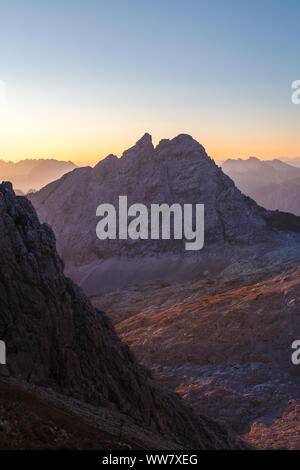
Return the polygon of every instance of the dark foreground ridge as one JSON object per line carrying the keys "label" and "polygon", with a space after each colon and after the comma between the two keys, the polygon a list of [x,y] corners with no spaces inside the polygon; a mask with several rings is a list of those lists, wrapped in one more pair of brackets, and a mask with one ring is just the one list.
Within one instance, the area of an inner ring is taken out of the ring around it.
{"label": "dark foreground ridge", "polygon": [[105,314],[92,306],[89,300],[75,284],[63,275],[63,264],[56,251],[54,234],[48,224],[40,224],[32,205],[25,197],[15,196],[10,183],[2,183],[0,187],[0,338],[7,343],[7,366],[0,366],[2,374],[41,387],[49,387],[58,392],[75,398],[95,406],[99,406],[130,417],[134,422],[188,448],[205,449],[235,448],[239,446],[219,425],[208,419],[196,415],[177,395],[162,388],[151,378],[150,373],[138,364],[127,346],[120,341]]}

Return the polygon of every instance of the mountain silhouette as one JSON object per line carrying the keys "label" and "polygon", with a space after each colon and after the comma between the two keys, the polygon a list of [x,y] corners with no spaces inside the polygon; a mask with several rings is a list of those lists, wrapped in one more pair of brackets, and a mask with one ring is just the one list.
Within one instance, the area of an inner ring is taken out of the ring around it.
{"label": "mountain silhouette", "polygon": [[[208,273],[212,276],[229,277],[244,273],[292,266],[299,262],[300,219],[289,214],[277,214],[259,207],[253,200],[243,194],[206,153],[204,147],[189,135],[181,134],[170,140],[164,139],[154,148],[150,134],[145,134],[133,147],[123,153],[121,159],[111,154],[95,166],[77,169],[30,196],[41,221],[45,221],[51,225],[56,235],[58,250],[64,261],[67,274],[79,283],[90,296],[105,290],[134,283],[160,279],[189,279]],[[127,195],[128,204],[143,203],[150,210],[151,204],[205,204],[205,241],[203,250],[189,252],[185,250],[185,240],[166,240],[99,240],[96,235],[96,210],[99,204],[109,203],[117,207],[119,195]]]}

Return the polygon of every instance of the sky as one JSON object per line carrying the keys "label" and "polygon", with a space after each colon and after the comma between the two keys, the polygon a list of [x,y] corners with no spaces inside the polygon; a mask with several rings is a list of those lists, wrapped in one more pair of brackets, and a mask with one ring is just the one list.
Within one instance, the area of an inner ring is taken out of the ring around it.
{"label": "sky", "polygon": [[[300,0],[294,0],[84,0],[11,0],[0,5],[0,158],[15,161],[25,158],[56,158],[82,164],[94,164],[111,152],[120,155],[146,132],[152,134],[155,145],[161,138],[172,138],[180,133],[188,133],[198,140],[215,159],[255,156],[267,159],[283,156],[300,157],[300,107],[291,102],[292,82],[300,79]],[[1,86],[6,85],[6,101],[1,100]]]}

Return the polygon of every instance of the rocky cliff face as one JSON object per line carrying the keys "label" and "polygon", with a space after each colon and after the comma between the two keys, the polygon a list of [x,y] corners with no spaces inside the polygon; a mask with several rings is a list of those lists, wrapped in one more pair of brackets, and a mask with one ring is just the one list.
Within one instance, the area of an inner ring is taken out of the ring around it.
{"label": "rocky cliff face", "polygon": [[[233,182],[207,155],[204,148],[190,136],[182,134],[171,140],[163,139],[155,149],[150,135],[146,134],[133,148],[126,151],[120,159],[112,155],[101,161],[93,168],[78,169],[45,187],[31,198],[41,220],[50,223],[57,237],[59,251],[66,265],[66,271],[91,295],[116,287],[156,279],[188,279],[206,272],[215,277],[221,273],[231,275],[243,271],[255,271],[276,263],[290,263],[295,257],[299,261],[299,250],[295,250],[295,244],[299,244],[299,220],[290,216],[284,216],[284,223],[278,224],[275,215],[256,205],[254,201],[244,196],[235,186]],[[190,252],[186,251],[182,240],[98,240],[95,230],[97,225],[96,208],[100,203],[113,203],[117,208],[119,195],[128,195],[128,206],[136,202],[145,204],[148,208],[154,203],[205,204],[205,245],[203,250]],[[266,254],[270,259],[266,263]]]}
{"label": "rocky cliff face", "polygon": [[207,419],[196,416],[175,394],[162,390],[151,378],[148,372],[138,365],[127,346],[121,343],[104,313],[94,308],[79,288],[63,275],[63,264],[56,252],[54,234],[47,224],[40,225],[31,203],[24,197],[16,197],[9,182],[0,186],[0,337],[7,344],[7,374],[39,386],[46,386],[96,406],[106,407],[130,417],[141,425],[191,448],[227,448],[233,445],[224,430]]}

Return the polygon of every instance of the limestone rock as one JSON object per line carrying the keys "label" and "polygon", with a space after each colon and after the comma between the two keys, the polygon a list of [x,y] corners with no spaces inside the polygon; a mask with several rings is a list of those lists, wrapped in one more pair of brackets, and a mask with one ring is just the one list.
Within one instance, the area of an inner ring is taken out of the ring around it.
{"label": "limestone rock", "polygon": [[[66,272],[90,295],[135,283],[156,280],[194,279],[206,272],[210,277],[239,275],[270,268],[277,263],[282,269],[300,263],[300,220],[291,215],[280,215],[259,207],[254,201],[243,195],[233,182],[214,162],[206,153],[204,147],[189,135],[181,134],[170,140],[164,139],[154,148],[150,134],[146,134],[119,159],[111,155],[93,167],[77,169],[32,195],[31,200],[38,213],[40,220],[51,225],[57,237],[58,250],[64,261]],[[110,203],[117,207],[119,195],[128,195],[128,206],[136,202],[145,204],[149,210],[151,203],[205,204],[205,240],[204,249],[197,251],[185,251],[185,240],[98,240],[95,229],[97,224],[96,209],[100,203]]]}

